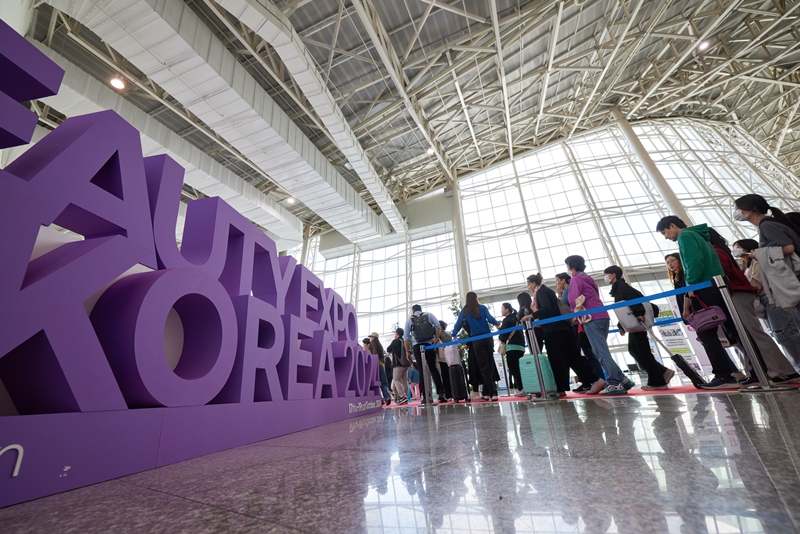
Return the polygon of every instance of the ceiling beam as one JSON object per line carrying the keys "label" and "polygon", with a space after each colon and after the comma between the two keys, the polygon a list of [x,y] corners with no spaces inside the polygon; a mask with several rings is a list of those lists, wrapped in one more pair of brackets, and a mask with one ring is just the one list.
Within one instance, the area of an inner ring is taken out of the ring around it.
{"label": "ceiling beam", "polygon": [[407,111],[417,126],[442,166],[445,175],[451,180],[455,180],[453,165],[449,160],[443,145],[439,142],[434,131],[430,125],[424,110],[415,96],[410,95],[407,89],[408,81],[398,58],[395,53],[390,39],[371,0],[352,0],[352,3],[385,67],[404,103]]}
{"label": "ceiling beam", "polygon": [[547,90],[551,74],[553,70],[553,65],[555,52],[555,48],[557,44],[559,27],[560,27],[564,4],[564,2],[559,0],[557,12],[551,34],[551,39],[549,49],[549,55],[547,65],[547,69],[544,76],[539,94],[539,111],[534,132],[534,136],[538,136],[539,129],[544,110],[547,94]]}

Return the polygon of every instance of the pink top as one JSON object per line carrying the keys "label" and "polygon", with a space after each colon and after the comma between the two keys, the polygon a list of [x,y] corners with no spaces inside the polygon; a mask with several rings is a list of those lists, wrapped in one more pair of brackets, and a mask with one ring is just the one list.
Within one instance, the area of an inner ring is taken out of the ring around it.
{"label": "pink top", "polygon": [[[575,301],[580,295],[584,295],[585,299],[584,305],[587,310],[604,306],[604,304],[600,298],[597,284],[591,277],[582,272],[578,272],[570,279],[569,301],[571,309],[574,311],[575,307]],[[607,319],[610,317],[606,311],[592,314],[592,319]]]}

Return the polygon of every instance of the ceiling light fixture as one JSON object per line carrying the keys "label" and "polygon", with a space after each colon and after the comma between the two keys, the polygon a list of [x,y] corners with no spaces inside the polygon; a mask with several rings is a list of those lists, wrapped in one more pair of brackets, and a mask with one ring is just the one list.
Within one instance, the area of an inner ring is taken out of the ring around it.
{"label": "ceiling light fixture", "polygon": [[430,155],[434,155],[435,151],[433,147],[429,147],[426,151],[427,154]]}
{"label": "ceiling light fixture", "polygon": [[289,197],[285,200],[290,204],[294,204],[295,203],[295,199],[293,197]]}
{"label": "ceiling light fixture", "polygon": [[703,51],[707,50],[710,46],[710,43],[707,41],[703,41],[697,47],[699,51]]}
{"label": "ceiling light fixture", "polygon": [[787,131],[787,133],[791,133],[793,132],[793,128],[788,128]]}
{"label": "ceiling light fixture", "polygon": [[110,79],[110,85],[116,89],[121,90],[125,88],[125,83],[121,78],[117,77]]}

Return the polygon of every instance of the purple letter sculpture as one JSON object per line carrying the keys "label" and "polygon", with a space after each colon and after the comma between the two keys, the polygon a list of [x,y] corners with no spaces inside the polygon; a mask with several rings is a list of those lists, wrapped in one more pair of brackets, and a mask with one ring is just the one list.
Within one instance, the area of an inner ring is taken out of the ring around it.
{"label": "purple letter sculpture", "polygon": [[[189,202],[181,247],[176,244],[175,233],[184,169],[166,155],[143,158],[138,132],[111,110],[68,119],[0,173],[0,391],[0,507],[374,411],[381,407],[378,357],[358,347],[356,310],[292,257],[279,255],[274,242],[219,197]],[[0,20],[0,148],[29,143],[37,118],[19,103],[57,93],[64,72]],[[83,237],[52,245],[50,225],[57,225]]]}

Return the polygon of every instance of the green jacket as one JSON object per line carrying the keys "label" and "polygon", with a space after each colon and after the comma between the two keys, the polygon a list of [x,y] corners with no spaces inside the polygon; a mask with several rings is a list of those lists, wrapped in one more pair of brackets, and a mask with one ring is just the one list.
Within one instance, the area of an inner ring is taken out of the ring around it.
{"label": "green jacket", "polygon": [[724,274],[720,261],[709,239],[708,227],[705,223],[687,228],[678,235],[677,241],[685,275],[686,285],[709,281],[715,276]]}

